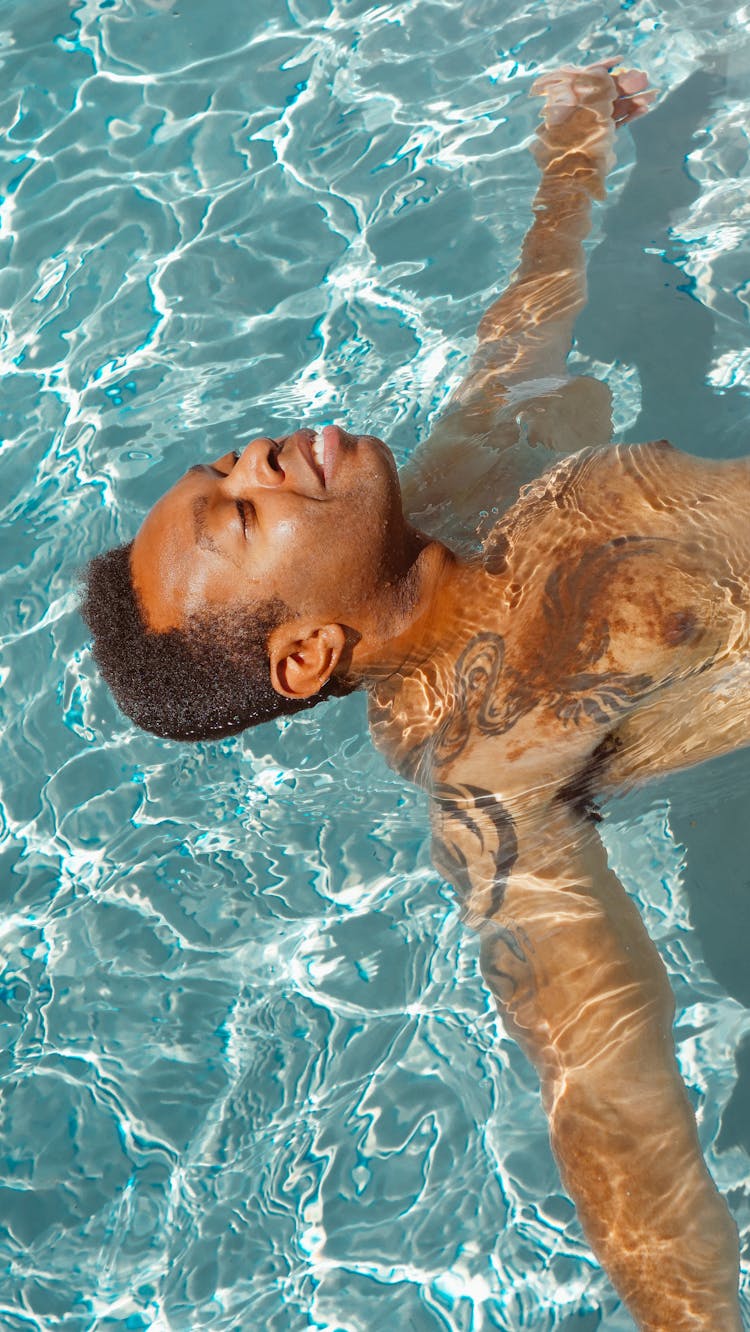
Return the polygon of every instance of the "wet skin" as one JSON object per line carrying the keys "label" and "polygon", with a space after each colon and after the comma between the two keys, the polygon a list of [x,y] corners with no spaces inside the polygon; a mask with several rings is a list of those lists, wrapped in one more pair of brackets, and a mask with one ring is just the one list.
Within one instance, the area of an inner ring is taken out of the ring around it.
{"label": "wet skin", "polygon": [[352,436],[333,426],[324,431],[323,465],[317,464],[313,448],[316,433],[303,427],[283,439],[258,438],[210,463],[194,465],[151,509],[135,539],[132,556],[133,577],[150,627],[158,632],[183,626],[191,614],[251,607],[260,600],[277,596],[302,616],[344,620],[404,568],[418,543],[412,528],[403,522],[397,473],[392,455],[383,442],[370,435]]}
{"label": "wet skin", "polygon": [[[467,921],[480,934],[482,972],[507,1024],[537,1068],[559,1169],[591,1245],[642,1329],[652,1332],[740,1332],[737,1230],[705,1167],[672,1041],[673,1002],[663,965],[633,905],[611,871],[590,810],[594,798],[625,783],[750,744],[750,462],[708,463],[661,445],[575,450],[608,437],[602,385],[563,379],[574,317],[585,301],[584,238],[613,153],[614,124],[645,112],[651,99],[643,74],[615,74],[612,61],[588,70],[561,70],[536,85],[546,101],[536,154],[543,173],[532,226],[512,285],[487,311],[467,378],[406,479],[407,510],[434,539],[403,517],[394,463],[381,441],[333,432],[322,478],[311,461],[312,435],[300,429],[283,441],[255,440],[242,453],[190,471],[152,510],[134,541],[133,572],[148,622],[156,630],[182,625],[195,612],[247,606],[274,594],[285,600],[294,618],[269,643],[271,678],[279,692],[308,697],[342,666],[343,623],[357,638],[347,676],[369,690],[373,738],[392,764],[432,795],[433,859],[460,894]],[[546,473],[520,496],[513,464],[523,415],[526,441],[543,450]],[[471,549],[478,508],[506,510],[477,554],[463,559],[450,548]],[[309,647],[326,634],[326,652]]]}
{"label": "wet skin", "polygon": [[713,463],[683,455],[663,443],[582,451],[558,463],[521,495],[488,536],[483,561],[451,565],[430,635],[431,655],[409,663],[370,690],[373,737],[392,761],[433,795],[433,859],[459,892],[466,918],[480,936],[482,971],[510,1030],[539,1071],[553,1150],[589,1241],[643,1330],[739,1332],[737,1232],[702,1160],[692,1111],[676,1064],[672,1035],[674,1004],[663,965],[634,906],[611,871],[591,813],[593,800],[620,785],[750,744],[750,461]]}
{"label": "wet skin", "polygon": [[[750,743],[750,465],[692,459],[664,444],[584,450],[551,467],[496,523],[479,558],[461,560],[411,527],[401,510],[396,473],[384,444],[341,439],[337,468],[321,479],[307,457],[312,437],[298,433],[281,442],[255,440],[244,453],[189,472],[152,511],[136,541],[136,569],[156,563],[147,607],[152,623],[170,623],[207,600],[212,608],[245,605],[271,589],[318,629],[343,612],[360,636],[356,669],[370,695],[372,736],[391,762],[433,796],[434,860],[459,891],[468,922],[481,934],[483,972],[508,1025],[540,1073],[553,1147],[589,1240],[644,1329],[738,1329],[736,1232],[703,1162],[670,1034],[674,1006],[663,967],[634,907],[609,869],[586,803],[616,784]],[[244,530],[238,507],[254,504],[252,532]],[[388,595],[411,581],[410,598]]]}

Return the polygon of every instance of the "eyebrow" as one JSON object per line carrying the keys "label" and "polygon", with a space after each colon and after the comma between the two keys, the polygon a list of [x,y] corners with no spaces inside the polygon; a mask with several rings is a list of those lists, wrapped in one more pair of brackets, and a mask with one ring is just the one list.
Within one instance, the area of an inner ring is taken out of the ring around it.
{"label": "eyebrow", "polygon": [[208,532],[206,526],[206,513],[208,506],[208,500],[206,496],[197,496],[192,503],[192,511],[195,543],[200,548],[207,549],[216,553],[221,553],[218,547]]}

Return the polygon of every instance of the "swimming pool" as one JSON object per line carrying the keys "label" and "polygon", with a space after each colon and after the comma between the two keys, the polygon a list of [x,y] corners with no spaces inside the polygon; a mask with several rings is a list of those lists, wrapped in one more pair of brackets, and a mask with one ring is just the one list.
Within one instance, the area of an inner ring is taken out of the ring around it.
{"label": "swimming pool", "polygon": [[[624,438],[668,437],[691,451],[726,457],[748,451],[748,12],[735,4],[511,5],[418,0],[383,6],[310,0],[253,15],[240,0],[98,0],[79,5],[6,3],[2,13],[2,381],[3,625],[3,1054],[0,1322],[5,1329],[298,1329],[628,1329],[633,1325],[590,1257],[553,1166],[533,1073],[497,1021],[478,972],[477,946],[429,862],[424,799],[388,770],[366,740],[363,701],[355,697],[236,740],[187,748],[138,733],[119,716],[93,668],[75,608],[76,569],[95,551],[131,535],[154,496],[196,458],[216,455],[261,428],[274,434],[301,418],[371,425],[405,458],[457,379],[486,295],[509,276],[526,224],[536,173],[525,146],[537,113],[527,88],[540,67],[619,52],[668,93],[659,108],[623,144],[607,210],[600,209],[575,362],[609,378]],[[660,946],[677,993],[679,1050],[711,1168],[747,1240],[750,1082],[747,1058],[750,914],[745,848],[750,765],[738,755],[614,802],[603,825],[612,860]]]}

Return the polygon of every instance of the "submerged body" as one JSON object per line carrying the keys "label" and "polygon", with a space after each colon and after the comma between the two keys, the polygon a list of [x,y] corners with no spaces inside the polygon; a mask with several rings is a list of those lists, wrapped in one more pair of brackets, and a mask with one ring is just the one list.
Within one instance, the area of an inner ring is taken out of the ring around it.
{"label": "submerged body", "polygon": [[657,770],[663,772],[750,742],[750,461],[714,463],[683,455],[664,443],[584,451],[564,459],[528,488],[491,531],[482,560],[455,564],[441,586],[452,591],[427,621],[419,655],[375,687],[371,707],[372,735],[391,761],[433,795],[434,860],[461,893],[468,922],[481,933],[482,971],[511,1031],[539,1070],[553,1149],[591,1244],[643,1329],[739,1329],[737,1232],[701,1158],[693,1114],[677,1067],[671,1029],[674,1006],[664,967],[632,903],[609,869],[589,804],[596,796]]}
{"label": "submerged body", "polygon": [[[416,651],[421,660],[402,662],[397,673],[374,689],[373,724],[380,743],[405,772],[417,777],[475,765],[486,739],[493,740],[492,763],[510,788],[531,796],[536,788],[580,784],[593,762],[597,787],[638,775],[656,750],[664,770],[684,766],[700,739],[712,754],[750,742],[750,696],[742,691],[742,666],[750,651],[750,460],[712,462],[685,455],[664,442],[587,450],[568,456],[529,485],[487,536],[483,555],[472,561],[452,560],[442,578],[439,596],[429,609]],[[685,696],[722,697],[720,682],[727,679],[738,705],[734,731],[720,740],[699,708],[692,708],[691,743],[683,750],[666,718],[683,717]],[[645,761],[641,751],[656,713],[662,720]]]}
{"label": "submerged body", "polygon": [[[243,450],[194,467],[153,507],[131,546],[112,553],[127,564],[144,661],[165,667],[138,717],[151,729],[182,738],[224,734],[272,713],[247,714],[242,658],[225,653],[218,629],[275,608],[263,635],[263,679],[280,704],[293,709],[324,697],[328,688],[368,690],[373,738],[394,766],[431,793],[435,863],[457,887],[470,924],[481,933],[482,970],[507,1024],[539,1071],[553,1149],[592,1247],[643,1329],[653,1332],[740,1332],[737,1234],[704,1163],[672,1040],[673,1001],[662,963],[632,903],[609,868],[592,807],[598,795],[750,742],[750,462],[708,462],[681,454],[665,442],[611,448],[608,391],[594,380],[567,378],[565,365],[574,319],[585,302],[584,236],[613,158],[614,126],[644,112],[651,101],[644,76],[609,64],[545,76],[536,87],[546,101],[535,153],[543,173],[518,271],[480,324],[478,347],[464,382],[399,485],[392,456],[376,436],[301,429],[282,439],[256,438]],[[124,707],[143,692],[129,665],[133,646],[108,608],[100,616],[90,595],[87,614],[109,634],[109,676]],[[176,677],[203,709],[203,729],[190,730],[181,699],[159,711]],[[228,683],[214,690],[221,652],[230,662]],[[480,514],[495,508],[503,514],[489,531]]]}

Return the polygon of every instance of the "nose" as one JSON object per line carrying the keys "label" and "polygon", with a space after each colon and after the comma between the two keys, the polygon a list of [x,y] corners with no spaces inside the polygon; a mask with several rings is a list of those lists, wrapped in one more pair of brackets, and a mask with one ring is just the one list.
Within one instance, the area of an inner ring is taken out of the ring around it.
{"label": "nose", "polygon": [[278,460],[279,445],[270,437],[260,437],[251,441],[242,452],[221,486],[231,494],[241,497],[243,491],[249,486],[268,488],[277,488],[285,483],[285,473]]}

